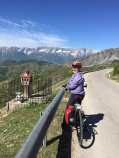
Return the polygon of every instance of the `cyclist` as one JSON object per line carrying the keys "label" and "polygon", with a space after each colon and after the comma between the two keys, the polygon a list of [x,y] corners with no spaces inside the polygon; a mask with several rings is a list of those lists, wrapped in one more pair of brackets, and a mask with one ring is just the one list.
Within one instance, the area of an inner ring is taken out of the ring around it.
{"label": "cyclist", "polygon": [[[68,101],[66,109],[67,110],[70,105],[74,105],[76,102],[80,104],[81,104],[82,101],[85,95],[84,87],[84,83],[85,81],[82,75],[81,70],[82,64],[80,62],[76,61],[74,63],[73,61],[72,67],[73,73],[74,73],[69,82],[67,85],[61,85],[61,87],[63,87],[69,90],[69,91],[71,95]],[[61,123],[62,129],[63,131],[67,125],[65,121],[65,115],[64,117],[62,125]]]}

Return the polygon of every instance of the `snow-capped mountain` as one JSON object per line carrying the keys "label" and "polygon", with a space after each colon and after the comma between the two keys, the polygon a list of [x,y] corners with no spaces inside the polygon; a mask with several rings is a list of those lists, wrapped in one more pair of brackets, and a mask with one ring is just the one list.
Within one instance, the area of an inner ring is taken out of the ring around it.
{"label": "snow-capped mountain", "polygon": [[72,59],[76,58],[80,58],[88,56],[95,53],[100,52],[97,50],[87,49],[80,47],[72,49],[71,48],[67,48],[49,47],[38,47],[34,48],[18,47],[0,47],[0,62],[4,61],[5,60],[20,60],[35,59],[40,61],[44,61],[54,63],[64,63]]}

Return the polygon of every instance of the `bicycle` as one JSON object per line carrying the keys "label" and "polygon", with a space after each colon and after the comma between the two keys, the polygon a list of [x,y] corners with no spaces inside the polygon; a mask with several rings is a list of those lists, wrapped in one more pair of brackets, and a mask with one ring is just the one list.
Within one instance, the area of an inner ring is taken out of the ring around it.
{"label": "bicycle", "polygon": [[73,128],[71,126],[75,126],[77,131],[77,135],[80,146],[82,146],[83,140],[83,136],[84,122],[84,112],[82,110],[82,106],[80,104],[76,103],[74,105],[74,114],[73,118],[70,118],[70,124],[70,128]]}
{"label": "bicycle", "polygon": [[[79,103],[75,103],[74,106],[74,114],[73,118],[70,118],[70,124],[71,122],[70,127],[72,129],[71,125],[72,126],[75,126],[77,131],[77,135],[80,146],[82,147],[83,139],[84,124],[84,118],[85,120],[84,115],[84,111],[82,111],[82,107]],[[87,87],[87,84],[85,84],[84,87]]]}
{"label": "bicycle", "polygon": [[[82,106],[78,103],[76,103],[72,106],[74,106],[74,113],[73,117],[70,118],[70,124],[69,122],[70,131],[72,131],[72,126],[75,126],[77,131],[77,135],[80,146],[82,147],[83,139],[84,124],[84,112],[82,110]],[[85,84],[84,87],[87,87],[87,84]]]}

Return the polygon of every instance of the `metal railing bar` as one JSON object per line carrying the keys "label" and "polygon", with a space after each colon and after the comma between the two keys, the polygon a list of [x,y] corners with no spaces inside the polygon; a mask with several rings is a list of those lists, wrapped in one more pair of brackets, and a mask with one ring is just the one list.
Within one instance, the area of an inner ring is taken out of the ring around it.
{"label": "metal railing bar", "polygon": [[45,136],[49,126],[52,120],[59,105],[65,92],[64,88],[61,88],[61,89],[50,104],[46,109],[44,112],[43,116],[41,117],[32,131],[25,142],[20,150],[17,155],[16,158],[34,158],[36,157],[41,145],[42,145],[42,144],[44,137]]}

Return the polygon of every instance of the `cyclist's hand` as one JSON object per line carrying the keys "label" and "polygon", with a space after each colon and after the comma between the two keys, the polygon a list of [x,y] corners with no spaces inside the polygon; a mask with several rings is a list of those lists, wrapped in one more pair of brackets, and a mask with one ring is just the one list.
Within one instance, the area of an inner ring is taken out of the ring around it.
{"label": "cyclist's hand", "polygon": [[66,90],[67,90],[66,85],[61,84],[61,89],[62,87]]}
{"label": "cyclist's hand", "polygon": [[65,87],[64,88],[67,86],[62,84],[61,83],[61,87]]}

